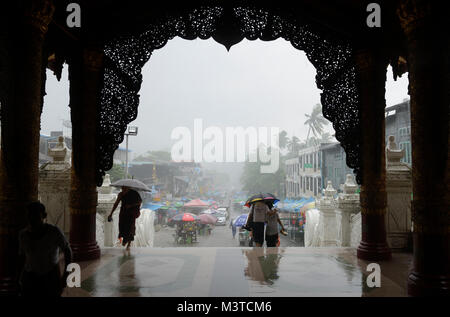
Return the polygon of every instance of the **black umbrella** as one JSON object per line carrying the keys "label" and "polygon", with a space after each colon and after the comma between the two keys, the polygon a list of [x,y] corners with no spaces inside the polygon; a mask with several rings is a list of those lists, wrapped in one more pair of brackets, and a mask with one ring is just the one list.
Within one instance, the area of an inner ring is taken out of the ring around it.
{"label": "black umbrella", "polygon": [[276,196],[270,193],[260,193],[250,197],[246,202],[245,205],[246,207],[250,207],[253,203],[260,201],[271,203],[272,205],[279,201],[279,199],[275,197]]}

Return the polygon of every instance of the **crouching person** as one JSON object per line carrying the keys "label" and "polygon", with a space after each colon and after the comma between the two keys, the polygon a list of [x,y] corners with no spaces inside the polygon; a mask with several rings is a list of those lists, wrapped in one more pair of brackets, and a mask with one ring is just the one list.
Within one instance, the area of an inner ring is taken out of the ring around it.
{"label": "crouching person", "polygon": [[[62,231],[56,226],[44,222],[47,216],[44,205],[39,202],[33,202],[27,206],[27,216],[28,226],[19,233],[19,255],[21,256],[23,268],[20,278],[21,296],[61,296],[63,290],[66,285],[67,271],[67,266],[72,262],[72,252],[68,242]],[[62,277],[59,266],[59,253],[60,249],[64,253],[65,265],[65,269]]]}

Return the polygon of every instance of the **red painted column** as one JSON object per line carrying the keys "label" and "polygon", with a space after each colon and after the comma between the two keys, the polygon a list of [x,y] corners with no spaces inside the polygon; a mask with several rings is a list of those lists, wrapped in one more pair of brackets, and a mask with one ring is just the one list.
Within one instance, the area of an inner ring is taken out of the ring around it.
{"label": "red painted column", "polygon": [[74,256],[74,261],[80,261],[96,259],[100,258],[100,250],[96,241],[96,214],[97,198],[96,175],[96,141],[98,118],[99,95],[102,81],[102,64],[103,54],[102,50],[75,48],[69,62],[70,96],[70,100],[72,127],[72,157],[71,188],[69,196],[69,203],[71,216],[70,241]]}
{"label": "red painted column", "polygon": [[42,100],[42,77],[43,45],[45,36],[54,11],[53,1],[39,0],[33,1],[23,1],[23,11],[18,12],[11,20],[11,31],[6,39],[2,39],[6,47],[7,55],[2,55],[3,70],[7,74],[2,88],[5,92],[1,100],[1,144],[0,167],[0,294],[9,294],[13,295],[18,293],[18,233],[26,226],[26,204],[38,200],[38,165],[40,120]]}
{"label": "red painted column", "polygon": [[362,129],[360,144],[362,171],[362,182],[360,196],[362,227],[362,239],[357,250],[357,256],[362,259],[372,261],[387,260],[391,258],[391,252],[387,243],[385,219],[387,200],[386,186],[385,149],[385,86],[387,66],[388,62],[381,52],[367,49],[356,52],[355,56],[358,75],[358,85],[361,105],[360,112],[360,121]]}
{"label": "red painted column", "polygon": [[449,122],[450,110],[450,46],[448,14],[444,7],[440,8],[441,2],[419,1],[401,1],[398,12],[402,27],[407,39],[409,82],[409,91],[411,98],[412,169],[413,189],[412,215],[413,227],[413,263],[408,280],[408,294],[414,296],[435,295],[450,295],[450,126]]}

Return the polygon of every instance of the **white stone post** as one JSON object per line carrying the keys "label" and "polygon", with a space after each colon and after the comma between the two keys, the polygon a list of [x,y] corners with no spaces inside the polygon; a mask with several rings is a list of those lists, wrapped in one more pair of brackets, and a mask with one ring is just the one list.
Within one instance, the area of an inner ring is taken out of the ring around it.
{"label": "white stone post", "polygon": [[59,136],[57,145],[53,148],[48,150],[48,155],[52,158],[51,162],[43,164],[39,170],[39,199],[45,206],[47,214],[47,222],[54,225],[58,226],[68,238],[70,233],[70,223],[69,198],[71,166],[69,161],[70,155],[70,151],[66,146],[63,136]]}
{"label": "white stone post", "polygon": [[120,208],[120,202],[113,216],[113,221],[108,223],[107,218],[111,211],[115,201],[117,197],[117,195],[113,193],[113,187],[110,186],[111,183],[109,174],[106,174],[103,182],[102,186],[98,188],[97,222],[97,241],[100,246],[113,247],[117,236],[117,230],[115,230],[116,226],[118,222],[118,216]]}
{"label": "white stone post", "polygon": [[323,236],[320,240],[320,246],[325,247],[333,247],[337,246],[337,234],[336,211],[335,213],[336,206],[336,202],[334,198],[336,191],[332,186],[331,180],[327,182],[327,187],[324,191],[324,197],[318,201],[318,208],[320,211],[320,218],[319,223],[321,227],[319,231]]}
{"label": "white stone post", "polygon": [[408,242],[411,238],[411,204],[412,182],[411,168],[407,164],[400,162],[401,158],[405,155],[404,149],[400,150],[397,147],[394,136],[389,136],[389,141],[386,147],[386,180],[387,202],[386,225],[387,238],[390,248],[400,250],[408,248]]}
{"label": "white stone post", "polygon": [[360,201],[359,194],[356,193],[357,187],[352,174],[346,174],[346,181],[343,187],[343,193],[339,195],[337,202],[338,206],[336,212],[337,216],[340,221],[338,221],[339,231],[338,238],[339,242],[338,245],[342,247],[349,247],[351,244],[351,235],[352,231],[351,220],[352,215],[360,213]]}

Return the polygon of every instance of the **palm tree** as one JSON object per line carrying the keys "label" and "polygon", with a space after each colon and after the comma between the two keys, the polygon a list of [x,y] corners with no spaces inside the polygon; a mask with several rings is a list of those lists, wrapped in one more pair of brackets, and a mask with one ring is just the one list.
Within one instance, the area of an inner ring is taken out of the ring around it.
{"label": "palm tree", "polygon": [[279,145],[280,149],[285,149],[289,142],[289,138],[287,136],[287,132],[283,130],[283,131],[280,132],[279,137]]}
{"label": "palm tree", "polygon": [[325,143],[329,143],[333,140],[333,136],[329,135],[331,134],[327,132],[323,133],[322,132],[320,142]]}
{"label": "palm tree", "polygon": [[295,153],[300,147],[300,139],[298,137],[294,136],[289,140],[288,144],[288,148],[291,153]]}
{"label": "palm tree", "polygon": [[309,128],[306,141],[308,142],[309,136],[311,131],[312,131],[315,137],[322,134],[323,132],[323,127],[324,125],[328,125],[329,122],[323,117],[322,112],[322,108],[321,104],[316,104],[313,109],[311,113],[312,114],[305,114],[305,115],[308,119],[306,120],[304,124],[309,126]]}

